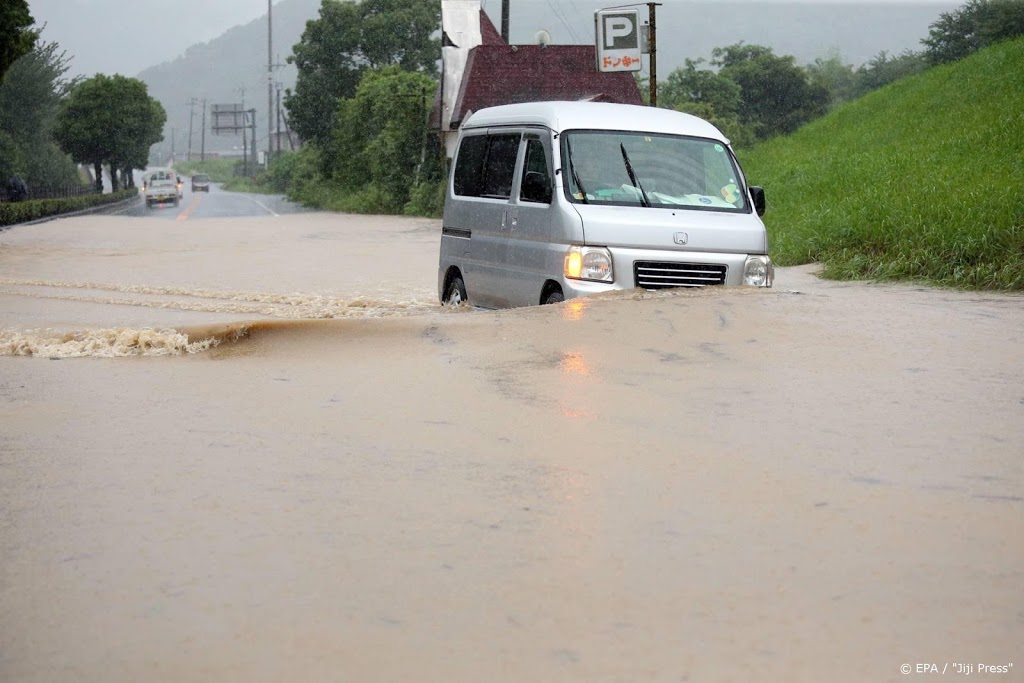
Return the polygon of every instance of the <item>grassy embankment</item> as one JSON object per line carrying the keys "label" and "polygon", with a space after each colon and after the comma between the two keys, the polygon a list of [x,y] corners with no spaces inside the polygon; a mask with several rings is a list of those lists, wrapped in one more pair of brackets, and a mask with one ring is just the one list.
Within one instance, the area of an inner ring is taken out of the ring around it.
{"label": "grassy embankment", "polygon": [[768,202],[767,222],[773,257],[780,266],[822,261],[826,277],[841,279],[887,279],[920,280],[962,288],[1024,290],[1024,39],[991,47],[957,63],[933,68],[863,97],[802,128],[795,134],[763,143],[740,155],[750,183],[765,186]]}
{"label": "grassy embankment", "polygon": [[249,178],[234,176],[234,170],[239,161],[231,159],[212,159],[203,161],[187,161],[175,163],[175,169],[183,179],[196,173],[205,173],[209,175],[212,182],[221,183],[226,190],[245,192],[272,192],[272,190],[263,188]]}

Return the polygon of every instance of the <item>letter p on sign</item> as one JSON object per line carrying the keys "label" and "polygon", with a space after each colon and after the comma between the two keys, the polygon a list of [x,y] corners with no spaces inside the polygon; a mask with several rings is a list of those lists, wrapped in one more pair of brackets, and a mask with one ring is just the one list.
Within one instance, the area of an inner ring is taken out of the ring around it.
{"label": "letter p on sign", "polygon": [[614,9],[595,11],[596,48],[597,66],[599,71],[639,71],[641,67],[641,48],[639,10]]}
{"label": "letter p on sign", "polygon": [[[630,36],[634,31],[634,25],[627,19],[620,16],[604,16],[605,26],[605,38],[604,49],[613,49],[617,47],[617,43],[616,39]],[[624,44],[628,41],[620,41]],[[629,45],[623,45],[625,48]]]}

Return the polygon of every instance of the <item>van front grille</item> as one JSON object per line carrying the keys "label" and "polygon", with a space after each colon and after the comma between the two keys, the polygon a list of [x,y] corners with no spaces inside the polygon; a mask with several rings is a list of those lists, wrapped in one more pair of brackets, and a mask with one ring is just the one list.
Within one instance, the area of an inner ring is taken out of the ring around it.
{"label": "van front grille", "polygon": [[678,263],[674,262],[634,262],[634,269],[635,287],[652,290],[676,287],[696,287],[710,285],[721,285],[725,283],[727,266],[723,264]]}

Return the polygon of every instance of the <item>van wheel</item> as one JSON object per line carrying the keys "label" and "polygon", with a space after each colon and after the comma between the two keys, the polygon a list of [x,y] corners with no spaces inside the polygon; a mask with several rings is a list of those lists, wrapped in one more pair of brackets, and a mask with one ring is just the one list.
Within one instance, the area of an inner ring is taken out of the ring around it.
{"label": "van wheel", "polygon": [[564,296],[561,291],[556,289],[550,292],[544,300],[543,304],[552,304],[559,303],[564,301]]}
{"label": "van wheel", "polygon": [[444,305],[449,306],[457,306],[468,300],[464,282],[461,276],[457,275],[452,277],[447,288],[444,299]]}

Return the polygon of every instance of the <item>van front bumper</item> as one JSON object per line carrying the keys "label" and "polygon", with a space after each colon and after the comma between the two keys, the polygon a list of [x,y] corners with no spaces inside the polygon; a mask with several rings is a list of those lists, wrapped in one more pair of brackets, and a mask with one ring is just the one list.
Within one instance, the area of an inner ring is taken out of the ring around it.
{"label": "van front bumper", "polygon": [[723,285],[750,285],[771,288],[774,277],[774,265],[767,255],[695,252],[668,252],[661,250],[611,248],[614,282],[603,282],[562,278],[563,293],[566,299],[609,291],[639,288],[649,290],[672,288]]}

